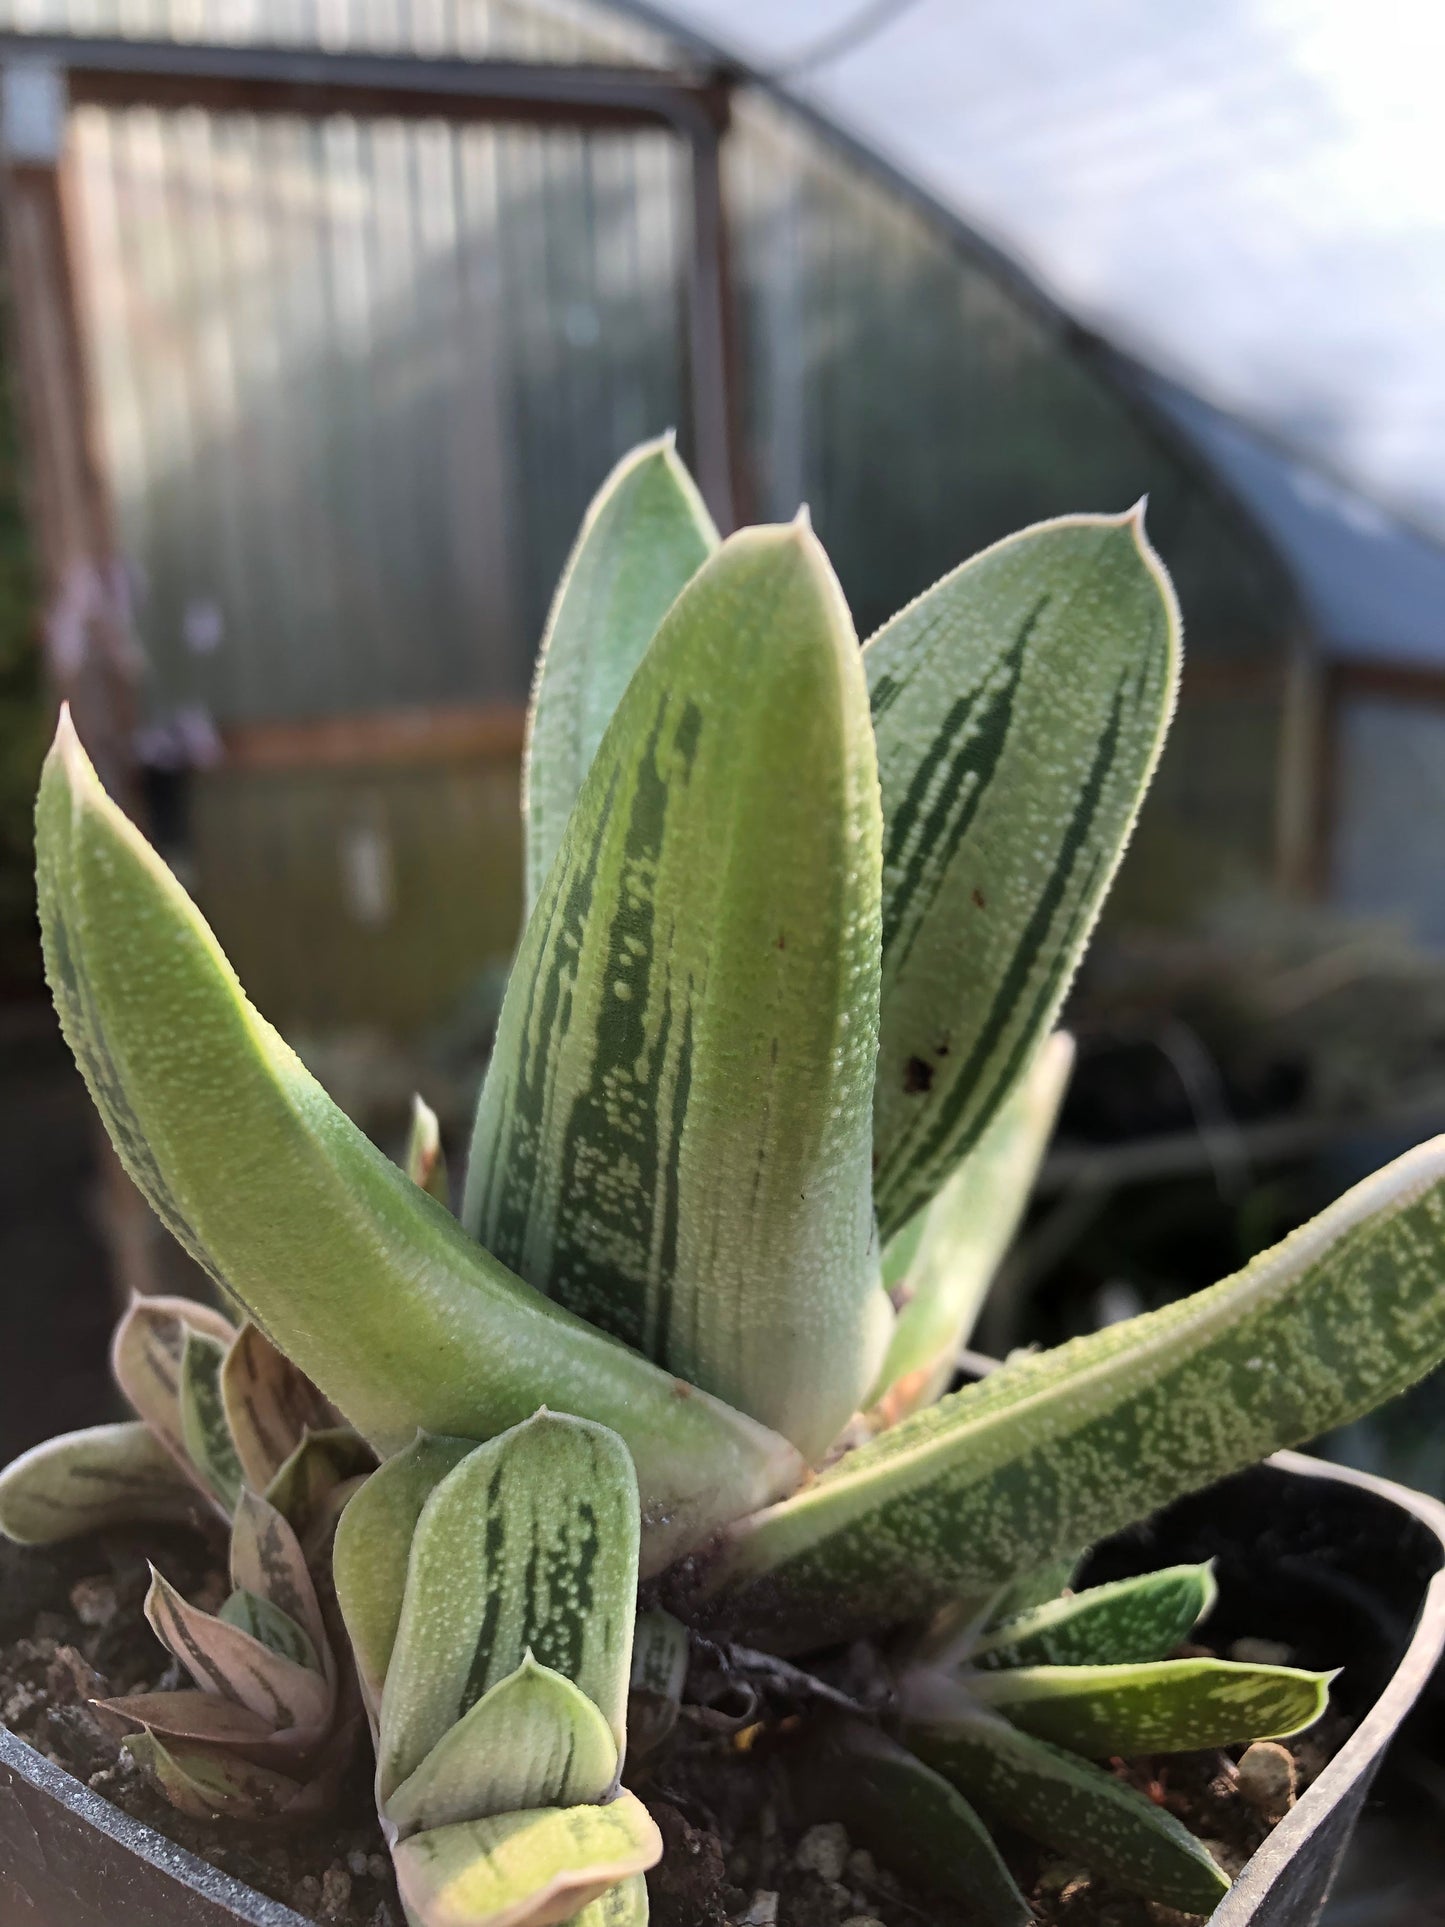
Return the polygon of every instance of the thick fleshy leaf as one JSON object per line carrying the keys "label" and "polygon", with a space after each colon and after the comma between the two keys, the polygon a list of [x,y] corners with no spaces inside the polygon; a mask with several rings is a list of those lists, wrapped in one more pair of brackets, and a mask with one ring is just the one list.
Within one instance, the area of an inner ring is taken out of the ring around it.
{"label": "thick fleshy leaf", "polygon": [[921,1237],[900,1289],[903,1301],[873,1400],[877,1420],[890,1425],[941,1396],[954,1378],[959,1350],[965,1344],[999,1266],[1015,1235],[1055,1123],[1073,1060],[1073,1040],[1061,1031],[1046,1040],[1036,1059],[924,1213]]}
{"label": "thick fleshy leaf", "polygon": [[965,1904],[980,1927],[1028,1927],[1034,1917],[1008,1871],[983,1822],[953,1785],[875,1727],[847,1719],[829,1725],[806,1755],[799,1772],[799,1793],[813,1812],[846,1825],[851,1840],[866,1847],[889,1869],[903,1874],[927,1889]]}
{"label": "thick fleshy leaf", "polygon": [[262,1493],[308,1433],[327,1430],[335,1423],[324,1398],[310,1381],[254,1324],[247,1322],[231,1344],[220,1375],[227,1422],[248,1485]]}
{"label": "thick fleshy leaf", "polygon": [[230,1550],[230,1572],[233,1587],[267,1600],[303,1629],[318,1655],[328,1642],[315,1587],[297,1536],[285,1516],[249,1488],[242,1490],[234,1517]]}
{"label": "thick fleshy leaf", "polygon": [[134,1523],[198,1523],[206,1503],[194,1483],[144,1423],[131,1421],[99,1426],[53,1438],[27,1451],[0,1472],[0,1533],[22,1544],[48,1544],[108,1527]]}
{"label": "thick fleshy leaf", "polygon": [[550,1927],[573,1919],[614,1884],[646,1871],[661,1857],[662,1839],[644,1805],[625,1790],[609,1804],[513,1813],[439,1828],[412,1836],[393,1850],[398,1887],[409,1918],[420,1927]]}
{"label": "thick fleshy leaf", "polygon": [[1076,1551],[1053,1557],[1039,1566],[1020,1574],[995,1591],[980,1622],[982,1627],[989,1630],[1014,1617],[1054,1601],[1072,1585],[1084,1558],[1084,1553]]}
{"label": "thick fleshy leaf", "polygon": [[648,1927],[649,1911],[647,1884],[643,1874],[638,1874],[610,1888],[573,1917],[569,1927]]}
{"label": "thick fleshy leaf", "polygon": [[627,1720],[629,1746],[635,1755],[653,1751],[668,1738],[678,1718],[689,1659],[689,1637],[687,1628],[673,1616],[659,1609],[640,1614],[635,1624]]}
{"label": "thick fleshy leaf", "polygon": [[680,1398],[676,1380],[542,1297],[485,1252],[344,1117],[281,1039],[248,1004],[206,924],[165,867],[105,794],[65,717],[45,766],[37,815],[38,885],[48,973],[64,1031],[125,1165],[165,1223],[366,1436],[383,1450],[404,1447],[420,1426],[453,1436],[491,1436],[548,1403],[611,1423],[633,1450],[657,1561],[684,1551],[722,1522],[791,1487],[801,1468],[785,1440],[699,1393]]}
{"label": "thick fleshy leaf", "polygon": [[372,1472],[376,1459],[364,1439],[346,1427],[334,1427],[305,1435],[268,1484],[264,1496],[269,1504],[284,1515],[304,1544],[310,1544],[320,1522],[330,1516],[329,1501],[338,1488]]}
{"label": "thick fleshy leaf", "polygon": [[529,1652],[516,1672],[492,1686],[442,1738],[415,1770],[384,1801],[385,1816],[402,1837],[422,1829],[546,1806],[574,1806],[602,1800],[613,1788],[619,1773],[619,1751],[606,1721],[591,1700],[561,1674],[538,1664]]}
{"label": "thick fleshy leaf", "polygon": [[884,812],[882,1017],[875,1114],[877,1210],[887,1238],[933,1195],[988,1125],[1052,1027],[1155,767],[1174,702],[1179,660],[1179,618],[1173,593],[1136,510],[1124,516],[1071,516],[1025,530],[974,557],[894,617],[865,648]]}
{"label": "thick fleshy leaf", "polygon": [[238,1628],[272,1652],[320,1675],[324,1672],[319,1650],[301,1626],[285,1612],[265,1598],[244,1589],[236,1589],[229,1595],[215,1616],[226,1624]]}
{"label": "thick fleshy leaf", "polygon": [[115,1331],[111,1356],[113,1373],[128,1401],[174,1458],[203,1489],[224,1515],[226,1509],[205,1482],[186,1444],[181,1404],[183,1356],[187,1337],[192,1331],[227,1346],[235,1336],[235,1327],[221,1314],[204,1305],[178,1296],[134,1297]]}
{"label": "thick fleshy leaf", "polygon": [[313,1728],[324,1723],[330,1714],[334,1694],[319,1672],[271,1650],[245,1630],[192,1606],[152,1567],[152,1581],[145,1603],[146,1617],[159,1638],[190,1675],[197,1688],[237,1701],[281,1729],[289,1727]]}
{"label": "thick fleshy leaf", "polygon": [[1133,1892],[1188,1912],[1210,1913],[1231,1884],[1200,1842],[1172,1815],[1097,1766],[1015,1729],[1006,1720],[981,1709],[944,1727],[906,1726],[906,1743],[949,1780],[994,1823],[1018,1829]]}
{"label": "thick fleshy leaf", "polygon": [[997,1623],[981,1636],[969,1655],[972,1664],[986,1668],[1050,1665],[1081,1666],[1164,1660],[1212,1608],[1217,1592],[1210,1564],[1182,1565],[1102,1585],[1043,1604]]}
{"label": "thick fleshy leaf", "polygon": [[734,1530],[703,1578],[717,1616],[770,1643],[804,1644],[927,1611],[954,1590],[976,1591],[1043,1563],[1058,1546],[1085,1545],[1273,1451],[1350,1421],[1407,1387],[1445,1357],[1445,1138],[1436,1138],[1375,1174],[1233,1278],[1181,1301],[1037,1355],[1021,1357],[858,1449],[800,1494]]}
{"label": "thick fleshy leaf", "polygon": [[251,1821],[297,1818],[324,1810],[329,1801],[329,1792],[269,1767],[252,1763],[233,1751],[223,1752],[146,1732],[127,1737],[125,1748],[149,1771],[170,1803],[182,1812],[200,1820],[225,1819]]}
{"label": "thick fleshy leaf", "polygon": [[870,1196],[870,1108],[876,1036],[880,816],[866,691],[848,612],[820,545],[804,525],[747,530],[729,540],[675,602],[624,695],[586,780],[513,968],[478,1114],[462,1220],[487,1249],[575,1312],[790,1438],[808,1458],[821,1457],[853,1412],[880,1365],[890,1313],[880,1286]]}
{"label": "thick fleshy leaf", "polygon": [[474,1442],[421,1435],[403,1452],[385,1461],[350,1498],[338,1525],[332,1550],[332,1568],[338,1599],[365,1696],[374,1713],[378,1708],[401,1614],[413,1534],[423,1508],[440,1481],[476,1448]]}
{"label": "thick fleshy leaf", "polygon": [[413,1099],[412,1117],[403,1168],[413,1182],[444,1206],[450,1209],[450,1190],[446,1165],[441,1146],[439,1122],[435,1113],[418,1094]]}
{"label": "thick fleshy leaf", "polygon": [[1120,1665],[1039,1665],[978,1674],[968,1685],[975,1698],[1005,1714],[1016,1725],[1055,1744],[1097,1758],[1214,1748],[1291,1735],[1312,1724],[1325,1711],[1331,1675],[1203,1658]]}
{"label": "thick fleshy leaf", "polygon": [[138,1694],[91,1702],[102,1723],[121,1733],[143,1727],[167,1743],[177,1741],[233,1753],[240,1758],[289,1773],[298,1772],[326,1738],[326,1727],[274,1729],[268,1720],[220,1694],[185,1689]]}
{"label": "thick fleshy leaf", "polygon": [[188,1328],[185,1334],[180,1361],[179,1404],[182,1437],[187,1453],[208,1490],[228,1514],[232,1511],[245,1476],[227,1422],[220,1381],[227,1346],[217,1339]]}
{"label": "thick fleshy leaf", "polygon": [[625,1743],[625,1714],[636,1600],[638,1531],[635,1477],[629,1456],[617,1436],[586,1421],[543,1413],[475,1451],[441,1482],[423,1507],[413,1538],[405,1596],[382,1699],[377,1789],[383,1802],[486,1691],[519,1668],[527,1651],[577,1686],[604,1715],[620,1753]]}
{"label": "thick fleshy leaf", "polygon": [[523,790],[528,910],[536,903],[563,836],[568,818],[615,707],[670,605],[715,548],[719,537],[670,435],[632,450],[609,475],[591,504],[556,591],[542,643],[528,718]]}

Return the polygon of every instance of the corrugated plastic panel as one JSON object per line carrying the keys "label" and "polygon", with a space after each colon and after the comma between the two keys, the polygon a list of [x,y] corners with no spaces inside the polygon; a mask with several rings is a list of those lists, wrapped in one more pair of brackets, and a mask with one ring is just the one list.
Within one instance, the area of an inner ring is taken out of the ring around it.
{"label": "corrugated plastic panel", "polygon": [[666,133],[614,133],[85,109],[74,116],[91,323],[109,458],[128,554],[139,570],[138,625],[151,662],[152,711],[199,703],[223,724],[455,701],[524,699],[547,596],[590,490],[624,447],[683,419],[685,376],[678,198],[685,188],[686,155]]}

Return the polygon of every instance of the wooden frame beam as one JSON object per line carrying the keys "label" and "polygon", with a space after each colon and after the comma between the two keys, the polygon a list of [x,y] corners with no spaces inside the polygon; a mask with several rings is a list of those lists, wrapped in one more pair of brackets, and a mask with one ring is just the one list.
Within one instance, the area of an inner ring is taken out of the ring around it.
{"label": "wooden frame beam", "polygon": [[221,732],[225,755],[220,772],[351,770],[372,767],[511,760],[522,755],[526,712],[515,706],[498,704],[414,709],[332,716],[304,721],[272,721],[230,726]]}

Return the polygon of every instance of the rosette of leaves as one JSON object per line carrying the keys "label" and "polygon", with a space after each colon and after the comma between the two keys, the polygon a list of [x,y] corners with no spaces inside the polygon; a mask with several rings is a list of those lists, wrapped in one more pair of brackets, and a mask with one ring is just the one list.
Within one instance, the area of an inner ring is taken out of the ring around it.
{"label": "rosette of leaves", "polygon": [[641,1528],[636,1478],[629,1452],[614,1432],[588,1421],[543,1412],[485,1445],[422,1435],[367,1482],[344,1513],[334,1552],[337,1589],[377,1735],[377,1805],[392,1847],[400,1895],[412,1927],[538,1927],[538,1923],[572,1919],[586,1927],[634,1927],[648,1918],[643,1873],[661,1855],[661,1839],[644,1806],[621,1786]]}
{"label": "rosette of leaves", "polygon": [[[974,1894],[982,1919],[1023,1924],[1033,1917],[986,1830],[990,1821],[1033,1836],[1047,1847],[1160,1902],[1207,1914],[1228,1885],[1218,1865],[1182,1823],[1099,1763],[1120,1758],[1219,1748],[1295,1734],[1313,1723],[1324,1709],[1330,1676],[1294,1668],[1222,1660],[1200,1652],[1170,1657],[1214,1604],[1215,1589],[1210,1566],[1182,1566],[1025,1604],[1029,1589],[1007,1588],[982,1610],[953,1609],[895,1666],[886,1716],[872,1723],[840,1716],[820,1728],[808,1754],[810,1799],[849,1823],[854,1835],[936,1887],[942,1867],[954,1889]],[[1050,1571],[1031,1590],[1050,1593],[1058,1575]]]}
{"label": "rosette of leaves", "polygon": [[151,1627],[189,1679],[188,1687],[101,1700],[96,1705],[173,1805],[197,1817],[289,1818],[325,1809],[359,1737],[355,1699],[322,1606],[330,1536],[341,1507],[375,1461],[361,1439],[340,1424],[312,1383],[250,1322],[238,1328],[216,1310],[179,1297],[136,1298],[116,1329],[111,1362],[137,1419],[66,1435],[34,1449],[0,1474],[0,1530],[25,1543],[45,1543],[120,1524],[224,1522],[228,1532],[231,1591],[215,1615],[190,1604],[154,1567],[144,1610]]}
{"label": "rosette of leaves", "polygon": [[[1054,1027],[1157,759],[1175,696],[1180,630],[1172,592],[1136,513],[1063,517],[996,544],[921,595],[860,650],[843,596],[807,519],[718,539],[669,442],[629,456],[590,509],[552,608],[531,707],[526,774],[528,913],[480,1100],[460,1221],[364,1140],[249,1003],[195,906],[101,789],[64,721],[41,784],[37,848],[47,968],[66,1033],[123,1159],[176,1236],[383,1455],[408,1453],[418,1434],[491,1442],[545,1408],[604,1426],[624,1444],[637,1476],[650,1726],[662,1724],[675,1663],[651,1609],[808,1679],[826,1648],[899,1649],[940,1613],[963,1625],[1006,1587],[1034,1605],[1061,1591],[1056,1560],[1275,1450],[1351,1420],[1419,1379],[1445,1355],[1445,1142],[1426,1144],[1357,1187],[1304,1229],[1206,1292],[948,1390],[956,1355],[1028,1191],[1066,1063]],[[959,1829],[1023,1802],[1017,1749],[1070,1749],[1058,1684],[989,1665],[976,1654],[922,1696],[898,1680],[898,1725],[874,1737],[942,1786]],[[1185,1865],[1202,1903],[1225,1883],[1179,1840],[1147,1852],[1057,1774],[1027,1823],[1149,1894]],[[384,1739],[388,1684],[361,1653]]]}

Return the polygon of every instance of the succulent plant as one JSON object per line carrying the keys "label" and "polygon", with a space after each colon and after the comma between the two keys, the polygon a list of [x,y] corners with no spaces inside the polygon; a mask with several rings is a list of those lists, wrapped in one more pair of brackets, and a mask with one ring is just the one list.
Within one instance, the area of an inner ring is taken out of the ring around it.
{"label": "succulent plant", "polygon": [[377,1804],[393,1850],[399,1889],[410,1919],[436,1927],[477,1919],[577,1920],[589,1927],[627,1927],[648,1918],[643,1872],[661,1855],[661,1839],[644,1805],[620,1788],[638,1585],[640,1514],[633,1462],[616,1433],[588,1421],[541,1412],[486,1444],[425,1437],[383,1465],[347,1506],[335,1546],[335,1579],[377,1736]]}
{"label": "succulent plant", "polygon": [[[1095,1763],[1100,1756],[1291,1732],[1322,1705],[1321,1676],[1170,1654],[1210,1598],[1198,1569],[1068,1595],[1078,1553],[1178,1496],[1373,1408],[1445,1356],[1445,1140],[1420,1147],[1210,1291],[948,1389],[977,1305],[1021,1212],[1068,1068],[1059,1010],[1153,771],[1175,697],[1180,634],[1173,596],[1138,513],[1063,517],[995,545],[918,597],[860,651],[840,589],[806,518],[719,541],[669,439],[627,457],[593,503],[553,604],[532,700],[525,779],[528,912],[478,1109],[460,1221],[354,1129],[249,1003],[195,907],[102,790],[64,719],[41,784],[37,844],[47,969],[67,1036],[125,1163],[174,1234],[385,1459],[342,1516],[335,1575],[379,1749],[378,1793],[411,1919],[425,1927],[643,1921],[655,1832],[620,1783],[625,1682],[642,1744],[664,1744],[694,1645],[802,1709],[811,1776],[888,1821],[885,1850],[999,1922],[1028,1917],[986,1826],[1006,1820],[1139,1891],[1205,1911],[1228,1883],[1186,1830]],[[419,1117],[410,1170],[440,1190],[432,1131]],[[847,1645],[871,1658],[864,1693],[832,1676]]]}
{"label": "succulent plant", "polygon": [[231,1591],[215,1615],[190,1604],[154,1567],[144,1612],[158,1638],[191,1679],[190,1687],[103,1700],[96,1705],[173,1805],[193,1815],[277,1820],[325,1810],[359,1738],[359,1715],[343,1641],[341,1662],[325,1610],[331,1532],[349,1495],[376,1462],[365,1444],[333,1414],[312,1383],[249,1321],[238,1328],[222,1313],[184,1298],[136,1297],[117,1328],[112,1353],[113,1372],[138,1419],[66,1435],[37,1447],[0,1473],[0,1530],[23,1543],[45,1543],[110,1526],[220,1519],[228,1529]]}

